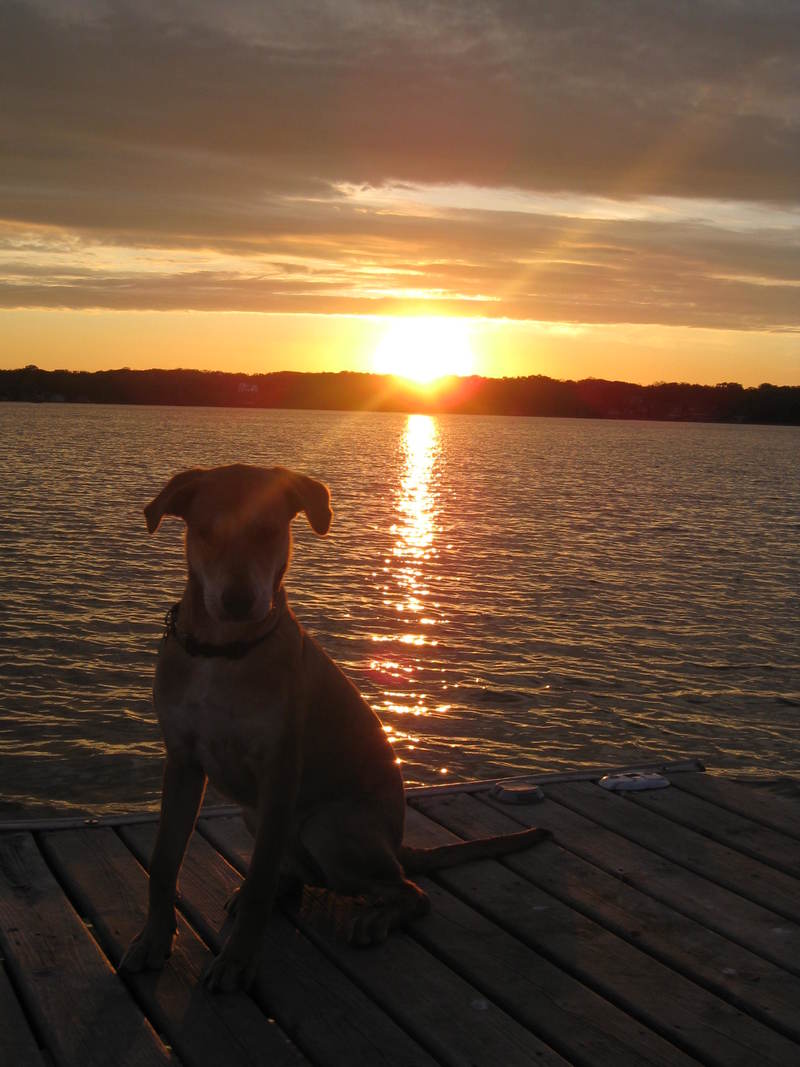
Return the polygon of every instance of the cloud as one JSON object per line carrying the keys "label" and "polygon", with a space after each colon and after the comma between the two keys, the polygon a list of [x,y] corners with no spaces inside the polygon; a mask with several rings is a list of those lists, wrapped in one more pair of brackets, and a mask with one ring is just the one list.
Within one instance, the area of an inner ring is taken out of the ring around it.
{"label": "cloud", "polygon": [[10,229],[0,245],[0,272],[8,281],[0,293],[0,305],[73,308],[233,310],[302,313],[390,314],[400,312],[442,313],[579,323],[626,322],[768,330],[800,329],[800,261],[797,232],[788,228],[742,233],[691,221],[601,220],[479,210],[442,212],[434,216],[367,212],[341,201],[328,219],[296,202],[293,213],[276,216],[257,240],[223,234],[200,245],[188,241],[181,247],[128,248],[89,240],[50,238],[50,231],[22,234]]}
{"label": "cloud", "polygon": [[294,0],[272,5],[91,4],[92,17],[70,17],[67,5],[11,3],[2,6],[4,91],[3,134],[16,166],[6,181],[17,193],[17,211],[35,213],[37,204],[60,196],[68,223],[78,222],[82,190],[87,225],[114,217],[113,204],[90,205],[91,192],[114,190],[118,220],[150,210],[167,224],[181,191],[219,204],[225,193],[257,205],[259,195],[342,181],[382,183],[390,179],[573,190],[616,196],[655,194],[792,200],[800,187],[799,78],[800,11],[793,2],[743,5],[720,0],[686,6],[616,0],[605,5],[566,2],[552,8],[525,2],[320,4]]}
{"label": "cloud", "polygon": [[[797,329],[797,225],[739,232],[729,221],[692,221],[688,207],[659,217],[651,197],[766,203],[765,216],[797,203],[800,180],[800,10],[793,1],[749,5],[717,0],[681,5],[629,0],[542,5],[504,0],[457,4],[446,2],[204,2],[9,2],[0,6],[1,140],[0,219],[5,220],[2,306],[223,309],[374,312],[416,308],[425,289],[435,310],[576,322],[652,322],[768,329]],[[582,200],[617,203],[616,217],[575,217],[570,208]],[[550,197],[550,209],[514,210],[513,198]],[[426,202],[397,196],[399,188],[441,191]],[[447,200],[454,185],[471,191],[468,207]]]}

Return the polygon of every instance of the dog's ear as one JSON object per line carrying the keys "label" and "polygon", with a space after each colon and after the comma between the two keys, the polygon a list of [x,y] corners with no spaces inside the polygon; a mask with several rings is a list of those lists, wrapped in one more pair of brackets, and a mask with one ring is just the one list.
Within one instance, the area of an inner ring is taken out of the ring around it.
{"label": "dog's ear", "polygon": [[307,476],[290,471],[286,471],[289,483],[288,487],[289,495],[296,513],[300,511],[304,511],[313,530],[320,536],[327,534],[333,518],[333,514],[330,504],[330,492],[325,484]]}
{"label": "dog's ear", "polygon": [[200,481],[206,472],[202,469],[191,469],[175,475],[164,487],[161,491],[144,509],[148,531],[151,535],[157,530],[164,515],[174,515],[186,519],[191,501]]}

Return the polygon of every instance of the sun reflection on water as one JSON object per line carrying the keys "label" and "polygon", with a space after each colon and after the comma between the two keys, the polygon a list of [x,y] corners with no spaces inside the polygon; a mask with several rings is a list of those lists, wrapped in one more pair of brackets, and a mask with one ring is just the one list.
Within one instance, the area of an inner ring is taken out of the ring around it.
{"label": "sun reflection on water", "polygon": [[404,632],[399,638],[402,643],[417,646],[438,643],[427,635],[418,631],[419,625],[430,625],[432,620],[428,618],[422,624],[423,613],[430,600],[430,566],[437,554],[435,542],[437,508],[436,507],[434,473],[439,457],[440,447],[438,427],[435,418],[427,415],[409,415],[401,446],[404,464],[397,501],[398,521],[390,528],[394,539],[392,568],[397,599],[394,606],[401,620],[415,632]]}
{"label": "sun reflection on water", "polygon": [[[419,414],[409,415],[400,443],[400,477],[396,492],[396,519],[390,528],[392,547],[383,569],[381,585],[387,630],[373,634],[372,641],[386,646],[386,655],[374,657],[370,665],[374,677],[384,692],[379,710],[383,717],[405,716],[420,717],[446,708],[434,704],[423,690],[425,672],[436,669],[431,660],[438,642],[437,631],[446,621],[435,598],[439,502],[438,487],[441,446],[439,428],[435,417]],[[390,726],[387,730],[394,745],[413,753],[419,738]]]}

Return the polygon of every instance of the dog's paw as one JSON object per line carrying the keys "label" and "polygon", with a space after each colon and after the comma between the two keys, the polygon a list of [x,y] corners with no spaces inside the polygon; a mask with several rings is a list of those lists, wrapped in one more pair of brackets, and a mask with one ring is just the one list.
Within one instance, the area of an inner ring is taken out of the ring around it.
{"label": "dog's paw", "polygon": [[258,970],[259,954],[255,949],[244,950],[232,948],[229,941],[218,956],[213,960],[203,975],[203,983],[209,991],[227,993],[240,991],[245,992],[252,986]]}
{"label": "dog's paw", "polygon": [[171,956],[176,930],[175,926],[157,929],[147,924],[143,929],[133,940],[124,954],[119,964],[118,970],[133,973],[140,972],[144,970],[159,970],[163,967],[167,959]]}
{"label": "dog's paw", "polygon": [[362,905],[356,911],[350,922],[347,932],[347,942],[354,947],[367,947],[379,944],[386,940],[391,929],[396,922],[396,915],[393,909],[378,905],[374,906]]}

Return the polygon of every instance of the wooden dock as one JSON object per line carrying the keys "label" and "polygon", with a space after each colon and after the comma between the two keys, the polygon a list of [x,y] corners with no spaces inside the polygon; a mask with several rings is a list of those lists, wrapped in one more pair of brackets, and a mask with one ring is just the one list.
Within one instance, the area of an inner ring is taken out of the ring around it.
{"label": "wooden dock", "polygon": [[457,867],[420,880],[433,899],[433,912],[376,949],[350,949],[338,931],[346,903],[309,889],[295,910],[277,912],[269,925],[264,963],[252,995],[210,995],[198,982],[219,944],[225,903],[246,869],[250,839],[240,818],[228,810],[210,811],[200,821],[182,869],[179,932],[174,953],[163,972],[121,977],[114,968],[145,917],[146,865],[157,828],[153,818],[0,826],[0,1064],[10,1067],[109,1067],[181,1064],[190,1067],[303,1064],[336,1067],[523,1065],[717,1064],[721,1067],[800,1064],[800,803],[694,770],[665,768],[670,788],[617,796],[584,775],[539,777],[545,800],[508,806],[493,798],[489,783],[409,792],[407,840],[424,846],[516,830],[529,824],[548,827],[554,838],[521,854]]}

